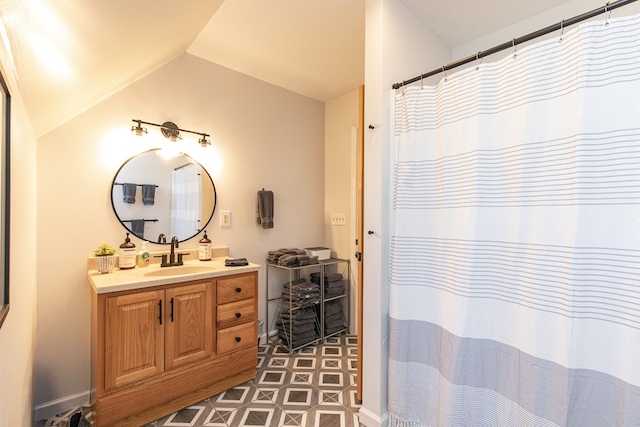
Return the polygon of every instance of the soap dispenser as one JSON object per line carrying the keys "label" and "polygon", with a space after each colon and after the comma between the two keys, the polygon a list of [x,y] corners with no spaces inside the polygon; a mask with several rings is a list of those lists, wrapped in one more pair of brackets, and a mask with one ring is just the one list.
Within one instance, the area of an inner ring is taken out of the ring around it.
{"label": "soap dispenser", "polygon": [[150,255],[146,247],[146,242],[143,242],[142,245],[140,252],[138,254],[138,266],[141,267],[145,267],[149,266],[150,262]]}
{"label": "soap dispenser", "polygon": [[136,247],[134,243],[132,243],[129,237],[129,233],[126,233],[125,243],[121,244],[120,246],[119,269],[130,269],[135,267],[136,263]]}
{"label": "soap dispenser", "polygon": [[199,242],[199,248],[198,255],[200,261],[207,261],[211,260],[211,241],[208,237],[205,229],[203,238]]}

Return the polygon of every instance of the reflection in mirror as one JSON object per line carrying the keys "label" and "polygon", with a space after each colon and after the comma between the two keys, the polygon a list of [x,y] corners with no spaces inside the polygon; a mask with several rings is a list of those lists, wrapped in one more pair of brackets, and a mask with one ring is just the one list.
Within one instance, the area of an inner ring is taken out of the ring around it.
{"label": "reflection in mirror", "polygon": [[170,158],[163,158],[157,148],[133,157],[123,164],[116,174],[112,183],[111,196],[114,213],[125,228],[138,238],[157,243],[169,243],[172,236],[177,236],[181,242],[196,236],[211,221],[216,205],[216,196],[215,187],[209,174],[202,166],[185,154]]}

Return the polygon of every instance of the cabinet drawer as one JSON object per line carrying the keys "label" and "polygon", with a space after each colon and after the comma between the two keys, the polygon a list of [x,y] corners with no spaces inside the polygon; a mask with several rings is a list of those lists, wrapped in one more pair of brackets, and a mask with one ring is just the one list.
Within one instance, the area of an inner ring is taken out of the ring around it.
{"label": "cabinet drawer", "polygon": [[217,353],[220,354],[256,344],[257,340],[256,321],[251,322],[219,330],[217,333]]}
{"label": "cabinet drawer", "polygon": [[252,299],[243,300],[218,306],[217,313],[217,328],[220,329],[244,323],[255,320],[254,317],[255,298],[250,298]]}
{"label": "cabinet drawer", "polygon": [[256,297],[255,296],[255,275],[244,275],[230,278],[220,279],[217,282],[217,304],[223,304]]}

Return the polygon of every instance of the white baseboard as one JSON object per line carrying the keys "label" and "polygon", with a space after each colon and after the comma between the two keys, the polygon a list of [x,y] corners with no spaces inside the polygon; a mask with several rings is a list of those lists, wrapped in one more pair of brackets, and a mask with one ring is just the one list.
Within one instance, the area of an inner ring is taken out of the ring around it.
{"label": "white baseboard", "polygon": [[388,427],[388,413],[384,413],[381,417],[369,411],[365,408],[361,407],[359,411],[359,422],[363,424],[368,427]]}
{"label": "white baseboard", "polygon": [[263,345],[267,343],[267,334],[265,333],[258,335],[258,343],[259,345]]}
{"label": "white baseboard", "polygon": [[90,391],[68,396],[38,405],[35,406],[34,411],[34,420],[35,422],[53,417],[58,414],[83,406],[88,406],[90,403]]}

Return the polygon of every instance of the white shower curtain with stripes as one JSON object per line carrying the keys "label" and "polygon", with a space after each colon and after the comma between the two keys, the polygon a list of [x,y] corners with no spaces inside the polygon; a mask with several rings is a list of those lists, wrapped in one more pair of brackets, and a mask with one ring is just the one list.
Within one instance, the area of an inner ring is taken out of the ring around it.
{"label": "white shower curtain with stripes", "polygon": [[606,21],[589,22],[555,37],[513,52],[499,62],[480,64],[450,75],[435,86],[404,87],[396,94],[393,222],[391,236],[390,305],[389,413],[391,426],[580,426],[640,426],[640,18],[636,16]]}
{"label": "white shower curtain with stripes", "polygon": [[183,240],[192,236],[199,232],[200,228],[200,221],[202,213],[202,202],[201,198],[202,190],[201,168],[197,165],[193,164],[187,164],[173,170],[172,177],[171,214],[171,236],[179,236],[179,240]]}

